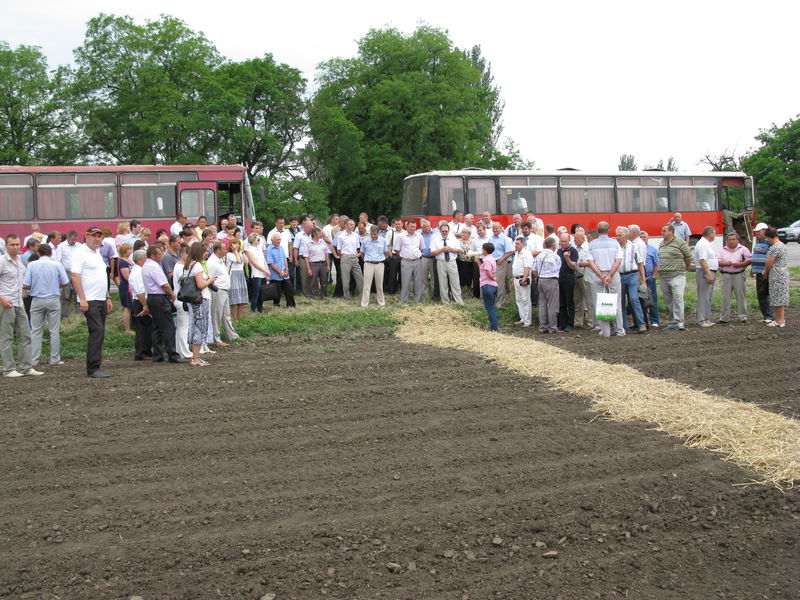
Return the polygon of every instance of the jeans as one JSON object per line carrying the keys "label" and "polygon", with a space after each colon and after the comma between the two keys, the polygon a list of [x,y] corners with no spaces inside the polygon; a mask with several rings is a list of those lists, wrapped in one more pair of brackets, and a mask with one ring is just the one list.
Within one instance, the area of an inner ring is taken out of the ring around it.
{"label": "jeans", "polygon": [[495,304],[498,291],[498,287],[491,285],[485,285],[481,287],[483,302],[489,319],[491,331],[498,331],[499,327],[497,314]]}
{"label": "jeans", "polygon": [[654,278],[648,278],[646,282],[651,302],[651,306],[646,310],[648,311],[649,323],[659,325],[658,297],[656,281]]}
{"label": "jeans", "polygon": [[622,299],[623,323],[627,327],[627,321],[628,315],[624,300],[627,296],[629,306],[632,307],[635,324],[636,328],[645,326],[643,313],[638,293],[639,277],[639,271],[634,272],[621,274]]}
{"label": "jeans", "polygon": [[263,301],[261,298],[261,289],[266,282],[266,278],[252,278],[252,283],[250,301],[251,313],[263,312]]}

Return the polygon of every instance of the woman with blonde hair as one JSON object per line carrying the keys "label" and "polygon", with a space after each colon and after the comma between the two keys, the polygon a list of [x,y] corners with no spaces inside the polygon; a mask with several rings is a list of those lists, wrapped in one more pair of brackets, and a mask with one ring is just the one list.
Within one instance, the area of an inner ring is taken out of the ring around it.
{"label": "woman with blonde hair", "polygon": [[118,249],[123,243],[126,237],[131,231],[130,223],[126,221],[118,223],[118,233],[115,238],[115,244]]}
{"label": "woman with blonde hair", "polygon": [[140,231],[139,237],[144,243],[144,249],[146,250],[149,245],[149,239],[152,233],[150,229],[143,227]]}
{"label": "woman with blonde hair", "polygon": [[230,243],[226,257],[227,262],[230,267],[230,280],[229,299],[231,315],[234,321],[239,321],[244,312],[245,307],[249,304],[248,290],[246,278],[244,272],[244,267],[247,263],[247,259],[242,249],[241,239],[235,238],[230,241]]}

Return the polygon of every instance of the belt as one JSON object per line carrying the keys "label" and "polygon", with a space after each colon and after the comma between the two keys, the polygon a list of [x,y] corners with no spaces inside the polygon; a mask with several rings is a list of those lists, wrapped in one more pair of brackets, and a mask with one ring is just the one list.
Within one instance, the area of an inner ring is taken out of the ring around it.
{"label": "belt", "polygon": [[631,270],[629,271],[620,271],[620,274],[627,274],[636,273],[639,271],[637,270]]}
{"label": "belt", "polygon": [[417,258],[405,258],[401,257],[402,260],[407,261],[417,261],[421,259]]}
{"label": "belt", "polygon": [[520,279],[527,278],[523,275],[519,275],[521,276],[514,276],[515,279]]}
{"label": "belt", "polygon": [[735,274],[742,273],[746,270],[744,269],[740,269],[742,270],[734,271],[721,271],[722,273],[729,274]]}
{"label": "belt", "polygon": [[371,264],[381,264],[385,261],[365,261],[366,263]]}
{"label": "belt", "polygon": [[311,264],[324,264],[327,262],[324,260],[320,261],[311,261]]}
{"label": "belt", "polygon": [[555,277],[539,277],[540,280],[545,279],[558,279],[558,276],[553,276]]}

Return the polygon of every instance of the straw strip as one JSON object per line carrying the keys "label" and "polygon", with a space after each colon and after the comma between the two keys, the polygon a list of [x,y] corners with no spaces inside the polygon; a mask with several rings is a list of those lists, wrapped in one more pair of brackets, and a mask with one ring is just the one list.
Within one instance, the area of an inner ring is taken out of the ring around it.
{"label": "straw strip", "polygon": [[404,321],[395,335],[407,342],[465,350],[487,357],[506,369],[532,377],[543,378],[559,389],[590,401],[593,408],[618,421],[637,420],[655,424],[658,430],[683,439],[686,445],[720,452],[724,458],[756,473],[766,482],[791,487],[800,477],[800,424],[793,419],[766,411],[751,403],[735,401],[696,390],[671,380],[649,377],[630,367],[585,358],[542,342],[480,330],[469,324],[462,314],[446,307],[434,306],[400,310],[396,315]]}

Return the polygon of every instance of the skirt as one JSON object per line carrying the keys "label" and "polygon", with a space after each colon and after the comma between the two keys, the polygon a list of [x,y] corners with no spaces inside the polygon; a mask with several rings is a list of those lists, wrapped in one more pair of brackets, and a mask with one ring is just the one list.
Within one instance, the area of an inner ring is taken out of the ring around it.
{"label": "skirt", "polygon": [[204,298],[200,304],[189,304],[190,314],[187,343],[190,345],[201,345],[205,343],[208,336],[208,330],[210,322],[209,315],[209,301]]}
{"label": "skirt", "polygon": [[232,270],[230,273],[230,278],[229,301],[230,305],[243,304],[249,304],[249,298],[246,278],[243,271],[239,270]]}

